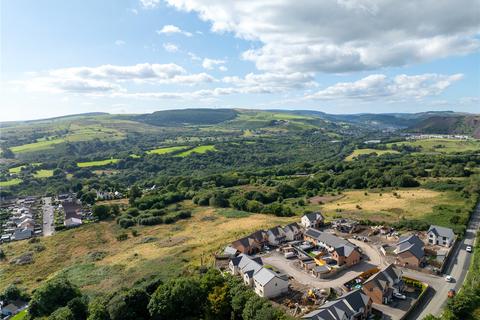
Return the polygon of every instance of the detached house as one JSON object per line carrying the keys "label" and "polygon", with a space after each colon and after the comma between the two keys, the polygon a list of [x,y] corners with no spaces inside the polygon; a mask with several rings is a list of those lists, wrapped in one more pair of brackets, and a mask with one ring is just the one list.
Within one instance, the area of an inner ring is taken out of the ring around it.
{"label": "detached house", "polygon": [[265,231],[261,230],[248,236],[232,242],[231,246],[239,252],[246,254],[255,254],[261,250],[266,241],[266,235]]}
{"label": "detached house", "polygon": [[319,228],[324,222],[324,218],[320,212],[313,212],[315,213],[310,213],[303,215],[301,219],[301,223],[304,228]]}
{"label": "detached house", "polygon": [[283,228],[285,235],[287,241],[291,241],[298,240],[302,239],[302,231],[300,225],[297,223],[291,223]]}
{"label": "detached house", "polygon": [[420,267],[423,263],[425,258],[424,249],[424,244],[422,240],[418,236],[414,235],[410,235],[408,236],[400,237],[399,241],[396,248],[394,252],[397,254],[397,263],[402,266],[407,267]]}
{"label": "detached house", "polygon": [[393,293],[401,293],[404,287],[404,283],[402,279],[402,271],[396,267],[392,264],[372,276],[363,284],[363,292],[371,298],[374,303],[381,304],[386,304],[390,302],[393,297]]}
{"label": "detached house", "polygon": [[311,242],[318,246],[322,247],[328,250],[334,260],[336,260],[339,266],[346,264],[347,266],[351,266],[359,262],[360,262],[361,255],[358,249],[355,245],[348,241],[331,234],[324,232],[319,231],[311,228],[306,230],[304,234],[304,240]]}
{"label": "detached house", "polygon": [[262,268],[253,277],[254,281],[254,285],[255,291],[259,296],[267,298],[273,298],[281,295],[288,292],[289,287],[288,278],[286,275],[278,275],[274,272],[266,268]]}
{"label": "detached house", "polygon": [[288,278],[284,275],[280,275],[268,269],[263,267],[261,257],[253,258],[244,254],[240,254],[239,256],[231,259],[229,265],[229,269],[233,275],[240,275],[247,286],[253,287],[256,293],[261,297],[270,298],[276,297],[288,291]]}
{"label": "detached house", "polygon": [[286,241],[286,236],[285,232],[283,228],[279,226],[277,226],[267,230],[267,237],[269,245],[273,245],[277,246],[281,244]]}
{"label": "detached house", "polygon": [[372,299],[366,295],[359,289],[357,289],[335,300],[326,303],[318,309],[303,316],[302,319],[311,320],[363,320],[368,318],[371,313],[372,305]]}
{"label": "detached house", "polygon": [[435,245],[439,245],[447,247],[450,247],[453,243],[455,239],[455,235],[452,229],[433,225],[431,225],[427,233],[428,239],[428,243]]}

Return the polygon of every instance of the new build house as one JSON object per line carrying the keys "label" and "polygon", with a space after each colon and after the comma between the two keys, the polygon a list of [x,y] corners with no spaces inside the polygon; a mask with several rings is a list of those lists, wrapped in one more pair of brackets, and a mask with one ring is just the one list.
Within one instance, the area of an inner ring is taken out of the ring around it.
{"label": "new build house", "polygon": [[357,289],[333,301],[327,302],[318,309],[303,316],[302,319],[311,320],[363,320],[368,318],[371,313],[372,305],[372,299],[366,295],[359,289]]}
{"label": "new build house", "polygon": [[341,238],[329,233],[320,231],[312,228],[310,228],[305,231],[304,236],[304,240],[311,242],[318,246],[322,247],[326,249],[330,252],[332,258],[338,262],[336,263],[340,266],[346,264],[347,266],[351,266],[360,262],[361,255],[357,247],[353,244],[345,239]]}
{"label": "new build house", "polygon": [[229,268],[232,274],[241,276],[244,282],[248,286],[253,287],[255,291],[259,296],[267,298],[273,298],[288,292],[288,278],[284,275],[278,274],[271,270],[264,267],[260,258],[253,258],[244,254],[240,254],[239,256],[231,259],[229,263]]}
{"label": "new build house", "polygon": [[424,247],[424,243],[418,236],[414,235],[410,235],[408,236],[400,237],[394,252],[397,254],[397,263],[402,266],[407,267],[420,267],[423,263],[425,259]]}
{"label": "new build house", "polygon": [[373,275],[365,281],[362,288],[364,293],[370,297],[374,303],[381,304],[386,304],[393,300],[393,293],[401,293],[404,287],[404,283],[402,277],[402,271],[394,265],[390,263],[390,265],[379,272]]}
{"label": "new build house", "polygon": [[449,228],[432,225],[431,225],[427,233],[428,241],[429,244],[445,246],[446,247],[450,247],[453,243],[455,240],[455,235],[452,229]]}
{"label": "new build house", "polygon": [[315,212],[313,213],[308,213],[302,216],[301,221],[302,226],[305,228],[318,228],[323,224],[324,220],[324,218],[320,212]]}
{"label": "new build house", "polygon": [[285,232],[283,228],[279,226],[277,226],[267,230],[267,235],[268,243],[271,245],[277,246],[285,242],[286,240],[286,236]]}

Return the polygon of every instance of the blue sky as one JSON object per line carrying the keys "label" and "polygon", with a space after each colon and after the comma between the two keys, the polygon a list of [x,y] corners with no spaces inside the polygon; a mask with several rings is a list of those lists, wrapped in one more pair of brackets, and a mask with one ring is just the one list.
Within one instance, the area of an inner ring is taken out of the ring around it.
{"label": "blue sky", "polygon": [[93,0],[47,1],[6,0],[1,2],[1,121],[32,119],[76,113],[99,111],[114,113],[140,113],[175,108],[198,107],[226,107],[272,109],[312,109],[333,113],[386,112],[418,112],[428,110],[480,111],[480,77],[479,0],[444,1],[430,0],[397,2],[388,0],[345,0],[305,1],[300,8],[295,1],[279,0],[251,1],[199,0]]}

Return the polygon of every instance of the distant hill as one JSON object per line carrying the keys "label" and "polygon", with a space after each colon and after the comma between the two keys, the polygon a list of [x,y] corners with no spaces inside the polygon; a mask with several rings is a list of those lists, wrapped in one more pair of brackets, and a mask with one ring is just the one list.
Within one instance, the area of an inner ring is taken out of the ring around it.
{"label": "distant hill", "polygon": [[409,133],[410,132],[432,134],[461,134],[470,135],[477,138],[480,138],[480,115],[464,115],[462,116],[434,116],[423,120],[408,128]]}
{"label": "distant hill", "polygon": [[149,114],[145,114],[129,116],[127,117],[131,120],[146,123],[151,125],[162,126],[194,125],[206,125],[217,124],[225,121],[234,119],[238,113],[235,109],[183,109],[181,110],[171,110],[159,111]]}

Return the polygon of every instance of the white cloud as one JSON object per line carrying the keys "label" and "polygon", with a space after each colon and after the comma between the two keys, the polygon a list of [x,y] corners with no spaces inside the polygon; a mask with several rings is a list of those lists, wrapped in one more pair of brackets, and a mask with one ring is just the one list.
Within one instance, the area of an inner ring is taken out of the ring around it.
{"label": "white cloud", "polygon": [[173,25],[164,25],[162,28],[162,29],[156,31],[157,33],[161,35],[162,34],[170,35],[175,34],[182,34],[188,37],[192,37],[192,33],[183,30],[177,26]]}
{"label": "white cloud", "polygon": [[346,72],[375,69],[391,66],[400,66],[454,55],[470,53],[479,50],[480,42],[478,38],[480,23],[477,11],[472,9],[480,6],[480,0],[467,0],[449,1],[427,0],[420,1],[412,0],[399,1],[391,0],[345,0],[329,1],[307,0],[300,4],[289,0],[246,1],[203,0],[166,0],[168,4],[180,10],[197,12],[201,19],[211,22],[213,32],[232,32],[238,37],[249,40],[260,41],[261,47],[245,51],[243,58],[254,62],[260,71],[283,73],[304,72]]}
{"label": "white cloud", "polygon": [[433,74],[426,74],[409,76],[404,74],[389,78],[385,75],[381,74],[374,74],[353,82],[341,82],[305,97],[309,99],[329,100],[336,99],[368,100],[383,99],[392,100],[421,99],[430,96],[437,96],[454,83],[462,79],[462,74],[447,75]]}
{"label": "white cloud", "polygon": [[172,43],[165,43],[164,42],[163,47],[167,52],[174,53],[178,51],[179,51],[179,50],[178,46]]}
{"label": "white cloud", "polygon": [[196,55],[195,53],[189,52],[188,51],[188,55],[192,61],[201,61],[201,58]]}
{"label": "white cloud", "polygon": [[122,40],[116,40],[115,43],[115,45],[120,46],[122,46],[126,44],[126,42]]}
{"label": "white cloud", "polygon": [[222,65],[221,67],[220,65],[218,69],[223,72],[229,71],[228,70],[228,68],[226,66]]}
{"label": "white cloud", "polygon": [[128,66],[104,65],[96,67],[80,67],[56,69],[40,75],[36,74],[32,76],[27,80],[15,84],[23,86],[30,90],[56,93],[61,92],[75,93],[94,94],[117,92],[126,92],[124,85],[131,83],[160,84],[197,85],[203,83],[209,83],[217,80],[207,73],[201,73],[193,74],[189,73],[181,66],[174,64],[153,64],[145,63]]}
{"label": "white cloud", "polygon": [[202,64],[203,68],[210,70],[214,69],[215,67],[219,67],[225,64],[225,60],[218,60],[214,59],[204,58]]}
{"label": "white cloud", "polygon": [[160,2],[160,0],[140,0],[140,3],[143,8],[148,9],[153,9],[159,6]]}

